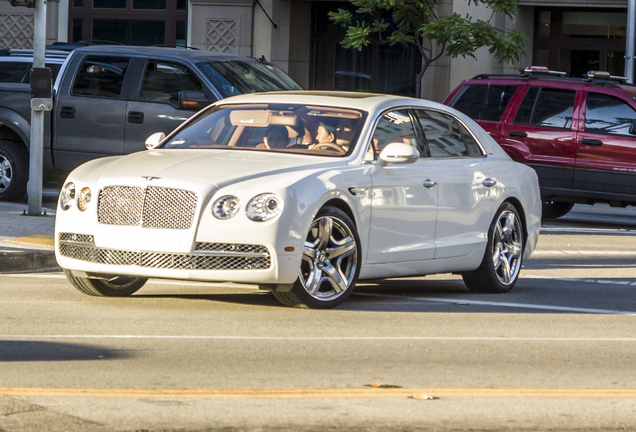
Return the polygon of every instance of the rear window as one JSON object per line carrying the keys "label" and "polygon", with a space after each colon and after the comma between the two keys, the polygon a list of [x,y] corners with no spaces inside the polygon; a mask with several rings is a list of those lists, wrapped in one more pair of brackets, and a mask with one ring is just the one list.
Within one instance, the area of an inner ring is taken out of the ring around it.
{"label": "rear window", "polygon": [[528,124],[537,126],[569,129],[572,125],[572,117],[576,94],[576,91],[543,87],[531,87],[527,92],[515,115],[514,124]]}
{"label": "rear window", "polygon": [[30,68],[31,64],[30,62],[0,62],[0,82],[5,83],[20,83],[24,78],[28,68]]}
{"label": "rear window", "polygon": [[500,121],[509,103],[518,86],[504,85],[488,85],[468,85],[464,87],[451,103],[452,107],[477,120],[496,121]]}
{"label": "rear window", "polygon": [[120,98],[125,75],[128,65],[128,59],[100,57],[87,58],[77,74],[72,90],[74,95],[80,95],[113,98]]}

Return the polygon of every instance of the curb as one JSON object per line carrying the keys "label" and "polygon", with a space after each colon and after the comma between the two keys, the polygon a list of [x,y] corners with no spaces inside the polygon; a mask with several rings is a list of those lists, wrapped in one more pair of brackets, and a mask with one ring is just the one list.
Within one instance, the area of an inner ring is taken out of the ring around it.
{"label": "curb", "polygon": [[59,269],[58,264],[56,260],[54,251],[28,251],[12,252],[0,251],[0,274],[7,273],[32,272]]}

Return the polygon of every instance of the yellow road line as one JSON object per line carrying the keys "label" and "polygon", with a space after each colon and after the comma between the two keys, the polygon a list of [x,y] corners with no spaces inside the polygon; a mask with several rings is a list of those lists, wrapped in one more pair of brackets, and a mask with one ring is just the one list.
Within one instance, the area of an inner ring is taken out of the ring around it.
{"label": "yellow road line", "polygon": [[42,235],[34,234],[27,236],[21,237],[8,239],[9,242],[13,242],[17,243],[35,245],[39,246],[54,247],[54,237]]}
{"label": "yellow road line", "polygon": [[544,389],[470,388],[466,389],[456,388],[391,388],[383,389],[367,387],[363,388],[323,389],[265,389],[261,390],[247,389],[232,390],[216,389],[104,389],[82,388],[0,388],[0,396],[35,396],[58,397],[91,397],[114,398],[271,398],[280,399],[303,398],[391,398],[410,397],[423,394],[438,398],[463,397],[553,398],[636,398],[636,389]]}

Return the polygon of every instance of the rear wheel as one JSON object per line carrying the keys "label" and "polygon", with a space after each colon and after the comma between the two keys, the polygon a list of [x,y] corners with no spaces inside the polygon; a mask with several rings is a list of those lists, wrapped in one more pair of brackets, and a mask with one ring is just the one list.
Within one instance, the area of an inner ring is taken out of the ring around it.
{"label": "rear wheel", "polygon": [[347,214],[337,208],[327,207],[320,211],[314,220],[308,232],[304,247],[299,276],[289,292],[274,291],[275,297],[283,304],[287,306],[325,309],[336,307],[346,300],[352,292],[358,277],[360,268],[360,241],[354,224]]}
{"label": "rear wheel", "polygon": [[561,202],[544,202],[542,208],[542,217],[545,219],[556,219],[561,217],[567,214],[573,207],[575,203]]}
{"label": "rear wheel", "polygon": [[109,279],[96,279],[85,277],[74,276],[71,271],[64,269],[64,274],[71,284],[82,293],[93,296],[116,297],[125,297],[133,294],[143,287],[147,280],[147,278],[124,276],[118,276],[114,275]]}
{"label": "rear wheel", "polygon": [[475,271],[463,274],[463,279],[466,285],[471,291],[489,293],[504,293],[510,291],[518,280],[522,262],[524,244],[523,229],[518,213],[514,206],[509,203],[503,203],[489,229],[487,247],[480,267]]}
{"label": "rear wheel", "polygon": [[5,201],[18,201],[26,195],[28,176],[28,153],[25,148],[17,144],[6,141],[0,141],[0,200]]}

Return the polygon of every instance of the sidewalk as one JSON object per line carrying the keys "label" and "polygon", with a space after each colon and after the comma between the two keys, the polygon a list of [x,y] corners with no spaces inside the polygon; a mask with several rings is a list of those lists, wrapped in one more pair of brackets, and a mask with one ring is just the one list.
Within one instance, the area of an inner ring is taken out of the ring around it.
{"label": "sidewalk", "polygon": [[47,216],[26,216],[22,213],[28,208],[27,204],[17,203],[0,202],[0,273],[8,273],[38,271],[58,268],[54,253],[54,239],[55,209],[46,207],[42,209],[46,211]]}

